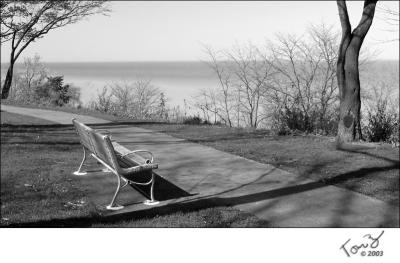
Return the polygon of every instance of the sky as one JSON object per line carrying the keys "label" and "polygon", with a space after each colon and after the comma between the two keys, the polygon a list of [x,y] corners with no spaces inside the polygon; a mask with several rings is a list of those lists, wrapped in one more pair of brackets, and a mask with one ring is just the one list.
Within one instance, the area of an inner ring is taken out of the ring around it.
{"label": "sky", "polygon": [[[112,10],[109,16],[96,15],[72,25],[51,31],[42,38],[33,43],[22,53],[21,57],[33,57],[37,52],[45,62],[91,62],[114,61],[193,61],[202,60],[207,57],[203,49],[203,44],[209,45],[216,49],[230,48],[236,42],[245,44],[249,41],[261,47],[268,39],[272,39],[277,32],[296,34],[300,35],[304,33],[309,25],[322,22],[333,25],[340,31],[340,25],[336,1],[235,1],[231,2],[197,1],[191,2],[179,1],[151,2],[139,1],[116,1],[109,3]],[[365,40],[364,45],[379,51],[376,59],[399,59],[399,41],[385,41],[398,38],[398,32],[390,32],[381,12],[376,12],[372,26]],[[361,17],[363,1],[352,2],[348,1],[347,5],[351,22],[353,28],[357,25]],[[1,46],[1,62],[8,62],[8,56],[11,46],[7,43]],[[386,6],[398,11],[400,4],[396,1],[379,1],[377,7]]]}

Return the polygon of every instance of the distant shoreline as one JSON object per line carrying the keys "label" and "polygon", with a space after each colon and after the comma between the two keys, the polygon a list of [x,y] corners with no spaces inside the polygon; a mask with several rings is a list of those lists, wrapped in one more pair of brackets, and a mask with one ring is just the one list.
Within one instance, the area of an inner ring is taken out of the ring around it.
{"label": "distant shoreline", "polygon": [[[150,80],[153,85],[161,89],[165,94],[170,105],[184,107],[186,103],[191,101],[193,97],[197,95],[200,90],[214,88],[218,89],[219,85],[218,79],[214,71],[203,61],[162,61],[158,62],[144,61],[127,61],[123,62],[42,62],[52,75],[60,75],[64,76],[64,83],[71,84],[80,88],[81,94],[81,101],[85,104],[95,97],[104,87],[116,82],[133,82],[137,80]],[[394,85],[398,85],[399,60],[372,60],[360,76],[362,81],[381,78],[394,80]],[[7,71],[8,63],[1,63],[1,79],[3,79]],[[21,71],[24,67],[23,63],[15,63],[15,72]]]}
{"label": "distant shoreline", "polygon": [[[113,63],[117,64],[132,63],[149,64],[154,63],[165,64],[172,63],[170,64],[177,63],[175,64],[194,63],[205,63],[210,62],[212,61],[192,60],[182,60],[172,61],[174,60],[168,61],[152,61],[148,60],[150,61],[64,61],[42,61],[42,63],[47,64],[98,64],[102,64],[107,63],[111,64]],[[372,60],[375,62],[399,62],[399,59],[375,59],[377,60]],[[0,62],[1,66],[10,64],[8,63],[10,62]],[[16,62],[15,65],[23,65],[23,62]]]}

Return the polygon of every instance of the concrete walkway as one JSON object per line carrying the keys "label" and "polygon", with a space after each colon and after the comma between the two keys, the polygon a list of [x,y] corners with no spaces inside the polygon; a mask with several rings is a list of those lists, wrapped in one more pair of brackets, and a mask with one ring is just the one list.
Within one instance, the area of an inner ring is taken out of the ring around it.
{"label": "concrete walkway", "polygon": [[88,124],[99,123],[108,123],[109,121],[89,116],[85,115],[81,115],[77,114],[58,111],[47,110],[41,109],[35,109],[5,105],[1,105],[1,110],[13,113],[34,117],[39,118],[58,123],[63,124],[71,124],[72,118],[79,118],[83,122]]}
{"label": "concrete walkway", "polygon": [[[189,142],[165,134],[127,125],[103,124],[101,128],[106,128],[112,133],[112,138],[128,149],[146,149],[153,152],[159,165],[158,174],[173,184],[193,195],[192,196],[163,201],[156,207],[151,207],[138,204],[144,198],[130,189],[125,188],[118,199],[126,208],[115,213],[131,213],[133,218],[136,213],[151,209],[167,209],[178,204],[197,205],[205,202],[215,205],[228,205],[253,214],[268,222],[271,227],[399,227],[399,209],[384,202],[355,192],[333,186],[325,185],[282,170],[270,165],[260,163],[216,150],[212,148]],[[110,190],[100,189],[98,193],[91,193],[96,197],[94,201],[102,205],[107,204],[114,190],[115,178],[110,176],[105,179],[104,173],[101,180],[111,180]],[[45,114],[42,110],[30,109],[29,115],[57,122],[62,121],[64,117],[70,121],[71,117],[67,112],[63,118],[61,112]],[[21,110],[2,106],[2,110],[23,114]],[[87,116],[75,116],[78,120],[86,122]]]}

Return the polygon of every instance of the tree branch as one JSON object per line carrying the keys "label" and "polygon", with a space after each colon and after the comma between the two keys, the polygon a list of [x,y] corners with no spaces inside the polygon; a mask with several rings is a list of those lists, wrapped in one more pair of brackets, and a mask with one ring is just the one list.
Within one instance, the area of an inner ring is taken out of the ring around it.
{"label": "tree branch", "polygon": [[363,13],[360,21],[357,27],[353,30],[352,35],[356,45],[357,45],[358,49],[360,49],[363,41],[372,23],[375,11],[377,0],[365,0],[364,3]]}

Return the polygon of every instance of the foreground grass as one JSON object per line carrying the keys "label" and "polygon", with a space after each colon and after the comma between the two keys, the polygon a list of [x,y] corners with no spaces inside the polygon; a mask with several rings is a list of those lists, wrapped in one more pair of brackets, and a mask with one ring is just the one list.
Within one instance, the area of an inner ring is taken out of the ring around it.
{"label": "foreground grass", "polygon": [[[69,135],[73,131],[60,131],[56,129],[50,129],[46,131],[34,128],[20,128],[15,130],[9,127],[2,127],[1,134],[1,223],[6,224],[44,220],[49,220],[53,218],[65,218],[73,216],[87,216],[96,211],[92,206],[88,209],[78,205],[86,202],[84,193],[75,182],[74,178],[70,176],[71,166],[68,160],[71,160],[71,154],[77,153],[76,140]],[[48,123],[36,119],[36,124],[44,125]],[[11,116],[2,112],[1,117],[10,118]],[[12,117],[17,117],[14,113]]]}
{"label": "foreground grass", "polygon": [[229,207],[219,207],[217,208],[211,208],[201,209],[197,211],[185,212],[185,211],[173,213],[166,215],[157,215],[153,217],[135,220],[121,220],[120,222],[112,223],[109,222],[105,223],[97,223],[93,224],[93,227],[154,227],[168,227],[172,228],[179,227],[191,228],[195,227],[208,228],[212,227],[221,228],[228,228],[235,227],[233,228],[248,227],[268,227],[268,222],[260,220],[256,217]]}
{"label": "foreground grass", "polygon": [[271,164],[282,169],[314,180],[318,180],[367,195],[399,206],[399,150],[387,144],[370,143],[348,146],[337,150],[333,137],[317,136],[272,136],[268,130],[254,130],[202,125],[198,126],[192,125],[160,124],[143,124],[141,127],[165,133],[197,143],[263,163]]}
{"label": "foreground grass", "polygon": [[[108,220],[104,220],[104,207],[96,205],[88,197],[90,193],[98,189],[107,189],[114,186],[104,185],[100,182],[90,185],[83,186],[77,177],[71,176],[71,171],[77,167],[81,158],[81,147],[77,136],[71,127],[54,125],[44,126],[22,126],[26,117],[1,111],[2,124],[1,135],[1,226],[29,227],[48,226],[90,227],[260,227],[268,225],[254,216],[228,207],[207,207],[196,210],[180,211],[158,214],[153,212],[150,216],[130,217],[125,217]],[[49,125],[47,121],[28,117],[28,124],[43,125]]]}

